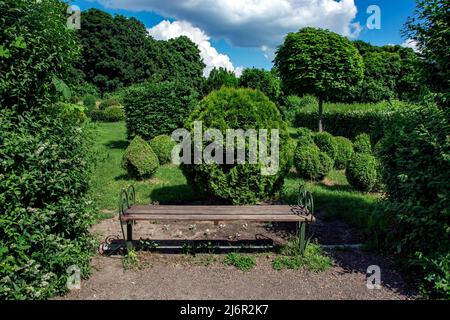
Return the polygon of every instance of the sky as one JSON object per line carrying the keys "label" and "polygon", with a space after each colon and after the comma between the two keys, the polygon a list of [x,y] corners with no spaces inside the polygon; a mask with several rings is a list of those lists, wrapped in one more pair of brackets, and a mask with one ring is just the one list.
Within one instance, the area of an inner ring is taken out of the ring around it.
{"label": "sky", "polygon": [[129,17],[135,17],[144,23],[150,35],[159,40],[166,40],[183,35],[187,36],[198,46],[206,67],[204,71],[206,77],[214,67],[223,67],[240,75],[243,69],[253,67],[271,69],[276,49],[283,41],[285,35],[307,26],[325,28],[347,37],[352,40],[361,40],[377,45],[393,45],[397,44],[414,47],[414,43],[402,37],[401,30],[406,20],[413,12],[416,0],[79,0],[69,1],[84,11],[90,8],[97,8],[112,14],[119,14]]}

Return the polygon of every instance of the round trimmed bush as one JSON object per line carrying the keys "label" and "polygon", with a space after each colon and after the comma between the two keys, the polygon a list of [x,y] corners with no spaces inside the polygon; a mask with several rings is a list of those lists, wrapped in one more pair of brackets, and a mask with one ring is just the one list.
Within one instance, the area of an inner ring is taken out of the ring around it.
{"label": "round trimmed bush", "polygon": [[310,129],[302,127],[297,130],[298,140],[298,144],[314,144],[313,135],[314,135],[312,131]]}
{"label": "round trimmed bush", "polygon": [[123,109],[123,107],[119,106],[112,106],[104,110],[96,109],[91,112],[91,116],[92,120],[96,121],[109,122],[115,122],[122,121],[125,119],[125,115]]}
{"label": "round trimmed bush", "polygon": [[314,134],[313,139],[315,143],[322,152],[324,152],[329,155],[330,158],[334,161],[336,158],[338,150],[338,148],[333,136],[330,134],[326,132],[319,132],[319,133]]}
{"label": "round trimmed bush", "polygon": [[172,158],[172,151],[176,144],[169,136],[165,135],[161,135],[152,139],[149,143],[150,146],[157,156],[161,165],[163,165],[171,162]]}
{"label": "round trimmed bush", "polygon": [[344,137],[335,137],[335,141],[337,146],[337,154],[335,160],[335,168],[338,169],[342,170],[346,168],[348,162],[351,158],[353,154],[354,150],[353,149],[353,143],[348,139]]}
{"label": "round trimmed bush", "polygon": [[158,158],[148,143],[139,136],[136,136],[125,151],[122,161],[122,167],[127,170],[130,177],[141,179],[151,177],[155,173],[159,166],[159,162]]}
{"label": "round trimmed bush", "polygon": [[372,154],[372,147],[370,137],[369,135],[364,133],[365,134],[361,134],[356,137],[354,143],[354,151],[357,153],[363,153]]}
{"label": "round trimmed bush", "polygon": [[320,150],[315,144],[311,143],[312,144],[304,144],[298,146],[295,152],[294,161],[294,165],[297,171],[299,177],[310,180],[315,181],[319,181],[323,179],[331,170],[333,166],[333,160],[325,153],[320,151]]}
{"label": "round trimmed bush", "polygon": [[204,98],[194,110],[186,124],[186,128],[192,131],[194,121],[203,121],[203,132],[209,129],[218,129],[225,136],[227,129],[256,130],[267,129],[270,142],[271,129],[278,129],[280,141],[279,146],[279,169],[272,175],[262,175],[263,164],[259,161],[255,164],[249,164],[249,152],[246,148],[246,164],[231,164],[223,165],[215,163],[211,164],[182,164],[181,167],[188,181],[194,188],[207,194],[235,204],[254,204],[273,195],[281,189],[285,176],[289,170],[289,137],[287,127],[276,105],[259,90],[228,88],[224,88],[214,91]]}
{"label": "round trimmed bush", "polygon": [[350,185],[357,190],[365,192],[371,192],[378,183],[378,169],[379,165],[377,159],[370,154],[364,153],[355,153],[352,157],[348,164],[346,172],[347,179]]}

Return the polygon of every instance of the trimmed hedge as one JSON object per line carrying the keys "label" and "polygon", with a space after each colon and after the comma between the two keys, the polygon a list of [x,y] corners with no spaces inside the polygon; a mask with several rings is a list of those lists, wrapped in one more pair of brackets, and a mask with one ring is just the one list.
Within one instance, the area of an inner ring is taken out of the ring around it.
{"label": "trimmed hedge", "polygon": [[176,144],[169,136],[165,135],[161,135],[152,139],[149,143],[150,146],[157,156],[159,160],[159,163],[162,165],[169,163],[172,161],[172,151]]}
{"label": "trimmed hedge", "polygon": [[[258,131],[262,129],[279,129],[279,170],[273,175],[261,175],[262,163],[249,164],[249,153],[246,149],[246,163],[223,165],[215,163],[211,164],[182,164],[181,167],[189,183],[196,189],[214,197],[236,204],[255,204],[281,190],[285,176],[290,169],[289,165],[290,141],[287,127],[276,105],[259,90],[227,88],[214,91],[200,102],[187,121],[186,128],[193,131],[193,121],[202,121],[204,132],[210,128],[217,129],[225,135],[227,129],[253,129]],[[270,142],[270,131],[268,136]]]}
{"label": "trimmed hedge", "polygon": [[383,178],[387,195],[386,210],[389,216],[393,220],[390,240],[392,251],[396,253],[400,265],[414,280],[420,282],[423,294],[435,298],[450,298],[450,190],[449,186],[450,176],[450,109],[440,110],[435,107],[414,107],[401,113],[382,141],[379,153],[383,168]]}
{"label": "trimmed hedge", "polygon": [[148,143],[139,136],[136,136],[125,151],[122,161],[122,166],[128,173],[130,177],[141,179],[148,178],[152,176],[155,173],[159,166],[159,162],[158,158]]}
{"label": "trimmed hedge", "polygon": [[[323,116],[324,130],[325,130],[334,136],[342,136],[352,140],[358,135],[364,133],[368,133],[374,142],[378,141],[382,138],[384,133],[395,113],[394,111],[387,111],[383,110],[377,111],[369,110],[371,111],[333,111],[325,112]],[[312,130],[317,130],[317,124],[319,120],[318,112],[314,111],[304,111],[296,114],[294,122],[294,127],[306,127]]]}
{"label": "trimmed hedge", "polygon": [[358,191],[367,192],[373,191],[377,184],[378,178],[378,167],[379,169],[378,161],[375,157],[370,154],[364,153],[354,153],[347,166],[346,173],[347,179],[350,185]]}
{"label": "trimmed hedge", "polygon": [[109,108],[110,107],[115,106],[119,106],[122,104],[119,101],[113,98],[109,98],[109,99],[104,100],[100,103],[99,108],[101,110],[105,110]]}
{"label": "trimmed hedge", "polygon": [[320,151],[320,150],[315,144],[312,143],[308,144],[300,144],[295,151],[294,160],[294,165],[297,171],[298,176],[304,179],[315,181],[319,181],[323,179],[331,170],[333,166],[333,160],[325,153]]}
{"label": "trimmed hedge", "polygon": [[351,158],[354,152],[353,143],[348,139],[344,137],[334,137],[337,147],[337,153],[335,161],[335,168],[341,170],[346,169],[347,165]]}
{"label": "trimmed hedge", "polygon": [[109,122],[114,122],[123,121],[125,118],[125,114],[122,106],[112,106],[104,110],[96,109],[91,112],[91,116],[92,120],[96,121]]}
{"label": "trimmed hedge", "polygon": [[150,82],[129,87],[123,97],[128,135],[131,140],[134,136],[138,135],[146,140],[150,140],[159,135],[171,135],[173,131],[179,128],[183,128],[184,123],[194,108],[197,103],[198,94],[188,84],[180,82],[161,82],[159,83]]}
{"label": "trimmed hedge", "polygon": [[326,132],[319,132],[321,133],[316,133],[313,137],[314,143],[318,146],[321,151],[326,153],[333,161],[335,160],[337,156],[338,148],[334,138],[332,135]]}

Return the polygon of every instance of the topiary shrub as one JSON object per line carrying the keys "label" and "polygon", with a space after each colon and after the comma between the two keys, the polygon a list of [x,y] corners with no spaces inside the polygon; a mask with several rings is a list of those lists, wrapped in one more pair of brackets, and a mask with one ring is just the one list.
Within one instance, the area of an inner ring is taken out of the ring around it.
{"label": "topiary shrub", "polygon": [[127,89],[123,99],[125,109],[127,129],[129,138],[139,135],[145,139],[150,140],[159,135],[165,134],[170,135],[176,129],[181,128],[197,103],[198,94],[193,90],[189,84],[178,82],[150,82],[142,84],[135,85]]}
{"label": "topiary shrub", "polygon": [[100,103],[99,108],[101,110],[105,110],[109,108],[110,107],[115,106],[119,106],[122,104],[119,101],[113,98],[110,98],[105,100]]}
{"label": "topiary shrub", "polygon": [[294,165],[297,171],[298,176],[304,179],[315,181],[319,181],[323,179],[331,170],[333,166],[333,161],[328,155],[321,151],[315,144],[311,143],[312,144],[302,144],[298,146],[295,152],[294,159]]}
{"label": "topiary shrub", "polygon": [[341,170],[345,169],[354,152],[353,147],[353,143],[348,139],[344,137],[335,137],[335,141],[337,146],[337,152],[335,160],[335,168]]}
{"label": "topiary shrub", "polygon": [[244,130],[253,129],[257,131],[264,129],[269,130],[268,136],[270,142],[270,130],[279,129],[279,169],[272,175],[262,175],[263,164],[259,161],[255,164],[249,164],[249,153],[247,148],[245,158],[245,164],[237,164],[221,165],[216,163],[210,164],[182,164],[182,169],[189,183],[195,188],[217,198],[236,204],[254,204],[273,195],[281,189],[285,176],[289,170],[289,137],[286,125],[276,105],[260,91],[249,89],[222,88],[218,91],[214,91],[201,101],[189,118],[186,124],[186,129],[193,131],[193,121],[202,121],[204,132],[210,128],[217,129],[225,135],[227,129],[240,129]]}
{"label": "topiary shrub", "polygon": [[319,132],[319,133],[314,134],[313,139],[315,143],[319,148],[322,152],[324,152],[329,155],[330,158],[334,161],[336,158],[338,150],[338,148],[333,136],[330,134],[326,132]]}
{"label": "topiary shrub", "polygon": [[94,110],[96,109],[96,98],[92,94],[88,94],[84,96],[83,100],[83,104],[85,108],[86,108],[89,114]]}
{"label": "topiary shrub", "polygon": [[314,135],[312,131],[310,129],[306,128],[299,128],[297,131],[298,139],[298,143],[301,144],[314,144],[313,135]]}
{"label": "topiary shrub", "polygon": [[429,107],[412,107],[400,113],[395,119],[394,124],[387,133],[381,144],[379,154],[383,168],[382,172],[387,196],[386,204],[386,211],[393,221],[389,241],[392,251],[396,253],[396,258],[402,268],[413,280],[418,281],[425,296],[435,298],[448,298],[450,294],[450,192],[449,184],[450,178],[450,113],[449,109],[443,110],[431,106]]}
{"label": "topiary shrub", "polygon": [[359,135],[355,138],[353,146],[356,153],[363,153],[372,154],[372,147],[370,137],[369,135],[364,133]]}
{"label": "topiary shrub", "polygon": [[354,188],[359,191],[365,192],[369,192],[373,190],[377,183],[378,177],[378,162],[376,158],[370,154],[364,153],[355,153],[352,157],[347,166],[346,174],[349,184]]}
{"label": "topiary shrub", "polygon": [[155,173],[159,166],[159,162],[158,158],[148,143],[139,136],[136,136],[125,151],[122,161],[122,167],[127,170],[130,177],[141,179],[148,178],[152,176]]}
{"label": "topiary shrub", "polygon": [[150,146],[157,156],[159,160],[159,163],[162,165],[169,163],[172,161],[172,151],[176,144],[169,136],[165,135],[161,135],[152,139],[149,143]]}

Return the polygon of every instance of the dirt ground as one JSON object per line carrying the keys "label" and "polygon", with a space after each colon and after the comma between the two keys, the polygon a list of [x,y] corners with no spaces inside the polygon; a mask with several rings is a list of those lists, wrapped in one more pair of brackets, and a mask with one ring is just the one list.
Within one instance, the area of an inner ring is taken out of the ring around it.
{"label": "dirt ground", "polygon": [[[82,282],[80,290],[74,290],[61,299],[230,299],[262,299],[291,300],[326,299],[381,299],[385,300],[414,299],[415,295],[405,284],[386,259],[376,254],[357,249],[327,250],[333,261],[333,266],[330,270],[320,273],[310,272],[302,269],[277,271],[272,268],[271,262],[276,253],[272,252],[255,253],[257,264],[250,272],[243,272],[231,266],[225,266],[222,262],[224,254],[198,254],[194,256],[180,253],[171,253],[139,252],[139,265],[133,270],[124,270],[121,255],[106,256],[98,254],[93,260],[93,273],[89,279]],[[222,239],[232,242],[236,240],[270,238],[276,243],[283,243],[292,233],[292,226],[274,226],[256,223],[252,224],[236,223],[228,224],[198,223],[194,224],[176,223],[159,224],[148,222],[141,222],[134,226],[134,238],[148,239],[213,240]],[[349,244],[359,244],[362,236],[342,222],[322,220],[319,213],[318,220],[311,231],[322,245]],[[91,230],[101,239],[121,237],[121,231],[117,218],[102,221]],[[382,288],[378,290],[369,290],[366,286],[366,270],[369,265],[377,265],[381,267]]]}

